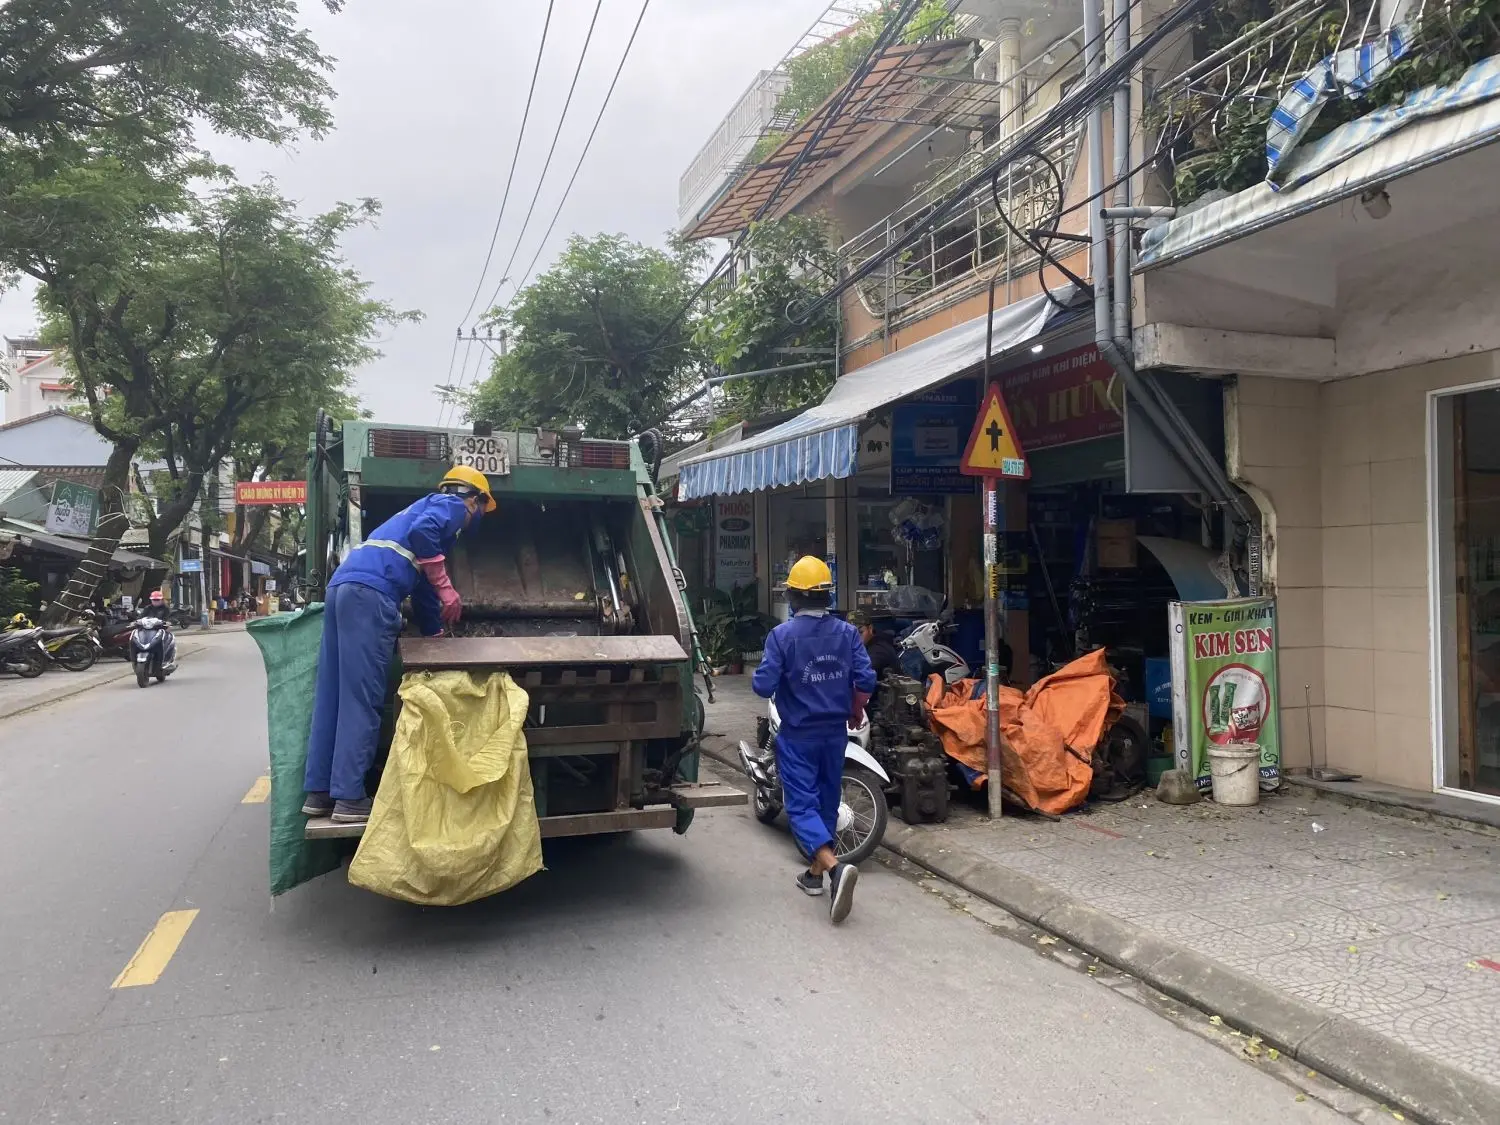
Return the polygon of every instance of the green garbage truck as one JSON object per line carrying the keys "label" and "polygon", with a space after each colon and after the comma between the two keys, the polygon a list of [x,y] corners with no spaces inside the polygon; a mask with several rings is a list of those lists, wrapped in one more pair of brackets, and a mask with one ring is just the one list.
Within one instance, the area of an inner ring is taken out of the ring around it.
{"label": "green garbage truck", "polygon": [[[686,830],[698,808],[744,804],[746,796],[730,786],[700,783],[698,746],[704,711],[693,681],[699,662],[693,621],[641,443],[590,439],[577,430],[504,432],[321,418],[310,451],[305,516],[307,601],[318,601],[339,561],[379,524],[428,492],[455,463],[484,472],[500,508],[461,538],[447,565],[465,610],[451,637],[423,638],[410,626],[400,639],[382,735],[382,761],[394,728],[395,689],[401,672],[449,670],[508,673],[530,698],[524,729],[542,838],[654,829]],[[357,835],[363,829],[313,819],[304,830],[309,839]]]}

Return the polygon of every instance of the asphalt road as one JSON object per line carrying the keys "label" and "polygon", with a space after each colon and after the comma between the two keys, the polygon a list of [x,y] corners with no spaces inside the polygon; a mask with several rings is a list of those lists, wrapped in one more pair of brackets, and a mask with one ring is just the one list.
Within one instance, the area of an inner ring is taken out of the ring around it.
{"label": "asphalt road", "polygon": [[[706,811],[686,838],[660,833],[551,849],[548,870],[509,894],[459,910],[421,910],[354,890],[336,873],[272,902],[266,892],[266,805],[243,801],[264,769],[263,677],[252,641],[239,635],[186,662],[169,683],[142,691],[124,680],[0,723],[0,1122],[98,1123],[425,1122],[1092,1122],[1341,1122],[1346,1119],[1144,1007],[991,931],[891,870],[870,866],[849,924],[830,929],[824,904],[796,892],[790,842],[737,809]],[[164,913],[199,911],[155,984],[115,990],[111,985]]]}

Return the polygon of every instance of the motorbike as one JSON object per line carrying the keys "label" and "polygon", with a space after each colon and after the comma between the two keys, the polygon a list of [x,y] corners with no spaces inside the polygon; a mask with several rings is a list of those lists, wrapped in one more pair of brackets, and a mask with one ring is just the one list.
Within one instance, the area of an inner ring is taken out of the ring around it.
{"label": "motorbike", "polygon": [[36,630],[48,661],[71,671],[82,672],[92,667],[102,649],[90,625],[85,624],[39,629],[22,614],[17,614],[11,621],[7,631]]}
{"label": "motorbike", "polygon": [[[857,865],[870,857],[882,841],[890,813],[885,791],[891,784],[890,777],[869,751],[870,727],[867,715],[858,727],[850,727],[845,752],[841,799],[836,825],[834,849],[840,861]],[[741,739],[738,746],[742,767],[754,785],[752,808],[758,821],[771,825],[785,806],[776,758],[776,740],[781,722],[774,699],[768,703],[768,715],[757,721],[757,746]]]}
{"label": "motorbike", "polygon": [[95,632],[104,655],[114,656],[127,661],[131,659],[131,640],[136,624],[134,620],[117,615],[96,613],[94,616]]}
{"label": "motorbike", "polygon": [[[897,645],[903,674],[924,683],[931,674],[941,675],[945,684],[951,685],[972,675],[971,669],[962,656],[946,643],[953,630],[951,622],[941,618],[916,623],[897,638]],[[1009,664],[1008,645],[1002,652],[1002,665]]]}
{"label": "motorbike", "polygon": [[134,664],[138,687],[146,688],[153,677],[160,684],[177,668],[175,636],[166,622],[158,617],[143,617],[136,622],[130,641],[131,658]]}
{"label": "motorbike", "polygon": [[41,640],[41,630],[34,628],[8,630],[0,634],[0,672],[15,674],[23,678],[34,678],[39,676],[47,669],[48,657]]}

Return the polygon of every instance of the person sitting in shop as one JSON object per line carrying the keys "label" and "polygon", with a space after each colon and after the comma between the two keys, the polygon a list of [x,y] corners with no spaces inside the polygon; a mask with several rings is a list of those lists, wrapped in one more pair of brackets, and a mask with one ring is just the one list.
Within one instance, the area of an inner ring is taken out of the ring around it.
{"label": "person sitting in shop", "polygon": [[876,631],[869,615],[863,611],[855,611],[848,616],[849,623],[855,626],[864,645],[877,679],[881,678],[887,670],[900,674],[900,658],[894,643],[889,636]]}

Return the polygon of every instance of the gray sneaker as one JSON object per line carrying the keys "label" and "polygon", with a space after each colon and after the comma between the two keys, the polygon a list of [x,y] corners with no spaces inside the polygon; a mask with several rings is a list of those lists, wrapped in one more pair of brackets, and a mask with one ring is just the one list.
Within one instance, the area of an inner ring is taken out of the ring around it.
{"label": "gray sneaker", "polygon": [[374,802],[369,797],[357,800],[337,800],[334,804],[331,814],[331,818],[334,823],[345,824],[363,824],[367,822]]}
{"label": "gray sneaker", "polygon": [[854,891],[859,875],[858,867],[850,864],[840,863],[830,872],[830,886],[831,890],[830,913],[831,922],[836,925],[842,923],[848,916],[852,908]]}
{"label": "gray sneaker", "polygon": [[335,802],[328,792],[308,792],[301,810],[304,815],[313,818],[326,818],[334,811]]}

